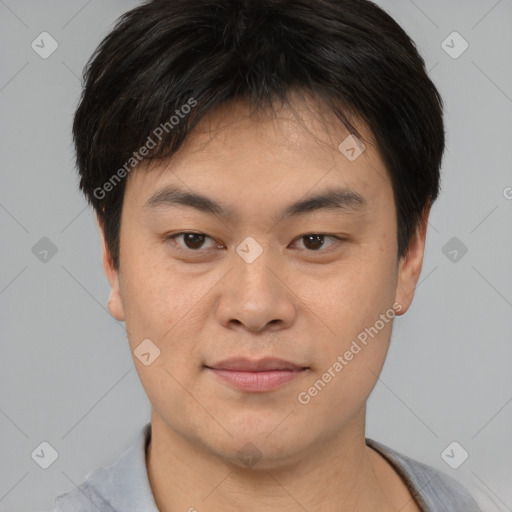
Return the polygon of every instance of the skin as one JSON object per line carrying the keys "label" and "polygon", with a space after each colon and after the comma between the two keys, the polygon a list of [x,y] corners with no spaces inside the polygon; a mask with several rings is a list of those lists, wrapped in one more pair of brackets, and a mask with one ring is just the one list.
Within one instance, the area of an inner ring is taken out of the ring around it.
{"label": "skin", "polygon": [[[397,262],[395,205],[390,180],[368,129],[360,121],[356,125],[364,136],[366,148],[360,157],[350,162],[337,148],[349,133],[315,103],[301,99],[270,114],[251,115],[243,102],[221,107],[205,117],[171,161],[154,162],[132,171],[126,182],[120,236],[120,271],[115,269],[103,238],[103,265],[112,290],[108,309],[117,320],[125,321],[132,354],[143,339],[150,339],[162,352],[148,367],[134,356],[134,363],[152,406],[152,437],[146,456],[148,475],[157,506],[161,512],[188,511],[398,511],[420,511],[401,478],[384,458],[365,444],[366,403],[382,369],[390,343],[392,320],[308,403],[299,403],[298,394],[309,389],[366,328],[373,326],[380,316],[399,302],[401,315],[409,309],[422,266],[429,208],[410,244],[408,255]],[[274,391],[259,393],[239,391],[203,367],[233,356],[283,358],[309,368],[297,378]],[[365,211],[321,210],[289,218],[278,217],[288,204],[340,184],[360,193],[369,203]],[[144,203],[164,185],[172,185],[211,197],[233,213],[226,217],[179,205],[148,209]],[[235,250],[250,235],[264,250],[254,262],[248,264]],[[251,468],[238,459],[237,453],[250,441],[262,457]],[[186,231],[206,234],[205,241],[187,245],[183,235],[173,240],[164,237]],[[317,250],[303,235],[325,233],[324,246]],[[331,235],[347,238],[340,243]]]}

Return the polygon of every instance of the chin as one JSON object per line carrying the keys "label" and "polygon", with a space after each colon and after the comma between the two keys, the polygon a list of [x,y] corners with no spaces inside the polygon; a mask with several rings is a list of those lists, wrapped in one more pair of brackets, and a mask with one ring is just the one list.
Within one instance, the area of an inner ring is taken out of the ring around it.
{"label": "chin", "polygon": [[271,432],[275,426],[261,430],[257,429],[251,430],[246,426],[242,432],[230,431],[233,437],[229,437],[227,434],[220,439],[215,440],[209,439],[203,439],[203,444],[228,464],[232,464],[240,469],[246,469],[250,471],[280,469],[296,464],[300,459],[307,456],[308,449],[313,441],[299,437],[299,433],[289,430],[285,433]]}

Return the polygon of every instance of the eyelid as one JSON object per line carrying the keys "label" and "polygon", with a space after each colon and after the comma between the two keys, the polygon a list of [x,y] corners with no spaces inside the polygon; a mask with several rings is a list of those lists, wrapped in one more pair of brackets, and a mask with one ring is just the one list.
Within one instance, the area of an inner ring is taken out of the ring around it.
{"label": "eyelid", "polygon": [[[331,238],[335,241],[326,247],[327,249],[310,250],[306,249],[299,249],[311,254],[317,254],[326,253],[336,249],[336,247],[341,242],[347,241],[347,238],[335,235],[318,232],[309,232],[298,236],[292,241],[292,245],[296,242],[307,236],[317,235],[326,238]],[[202,232],[186,231],[180,232],[164,236],[165,240],[171,240],[175,242],[175,239],[182,235],[193,234],[201,235],[207,239],[209,239],[216,243],[218,248],[219,244],[223,248],[222,244],[220,244],[212,237]],[[178,249],[190,253],[195,253],[199,254],[203,252],[212,249],[210,248],[190,249],[177,244]]]}
{"label": "eyelid", "polygon": [[307,252],[313,254],[317,254],[326,253],[330,251],[335,249],[339,242],[347,240],[338,236],[322,233],[318,233],[306,233],[295,238],[295,240],[300,240],[307,236],[316,235],[322,236],[322,237],[326,238],[328,237],[334,239],[334,242],[327,246],[327,249],[311,250],[305,249],[303,250]]}
{"label": "eyelid", "polygon": [[209,248],[206,249],[202,248],[196,250],[187,248],[182,246],[175,241],[175,239],[183,235],[192,234],[200,235],[206,238],[211,240],[217,244],[217,247],[219,244],[210,236],[204,233],[200,232],[186,231],[175,233],[164,237],[165,241],[169,241],[171,240],[176,243],[179,250],[184,251],[190,253],[200,253],[206,250],[209,250]]}

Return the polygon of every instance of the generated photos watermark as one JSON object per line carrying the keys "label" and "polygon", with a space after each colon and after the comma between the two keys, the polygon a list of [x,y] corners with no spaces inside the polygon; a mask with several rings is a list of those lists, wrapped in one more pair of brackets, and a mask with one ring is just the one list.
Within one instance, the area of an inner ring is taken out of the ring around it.
{"label": "generated photos watermark", "polygon": [[134,168],[148,155],[150,150],[156,147],[158,143],[155,139],[162,141],[164,133],[168,133],[186,117],[197,104],[197,100],[191,97],[180,108],[175,110],[175,114],[170,117],[168,121],[157,126],[147,138],[146,143],[137,150],[133,152],[131,157],[100,187],[96,188],[93,193],[95,198],[101,200],[105,198],[107,194],[113,190],[130,172]]}
{"label": "generated photos watermark", "polygon": [[357,335],[357,341],[353,340],[349,349],[342,355],[338,355],[335,362],[331,365],[313,385],[306,390],[299,393],[297,398],[301,404],[306,405],[325,388],[327,384],[343,370],[354,358],[358,354],[368,345],[368,337],[374,338],[395,316],[397,312],[402,311],[402,306],[399,302],[395,302],[393,306],[380,315],[378,320],[376,320],[373,326],[366,328]]}

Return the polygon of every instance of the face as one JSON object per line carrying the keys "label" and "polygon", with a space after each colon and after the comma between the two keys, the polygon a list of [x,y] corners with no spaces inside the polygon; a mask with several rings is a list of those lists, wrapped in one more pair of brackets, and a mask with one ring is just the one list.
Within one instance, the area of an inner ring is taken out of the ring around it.
{"label": "face", "polygon": [[297,102],[294,109],[283,108],[276,114],[251,116],[244,103],[223,107],[205,118],[172,160],[133,170],[126,184],[120,234],[120,273],[115,272],[104,244],[104,267],[112,287],[109,309],[118,320],[125,321],[134,362],[152,406],[153,418],[179,437],[237,464],[240,450],[255,450],[262,455],[262,468],[293,461],[315,453],[338,436],[363,428],[365,403],[378,378],[388,350],[394,314],[403,314],[409,307],[422,264],[424,232],[421,228],[411,244],[409,256],[397,262],[395,205],[391,183],[368,130],[357,124],[366,139],[364,152],[354,159],[360,147],[339,146],[349,134],[338,122],[319,115],[306,102]]}

